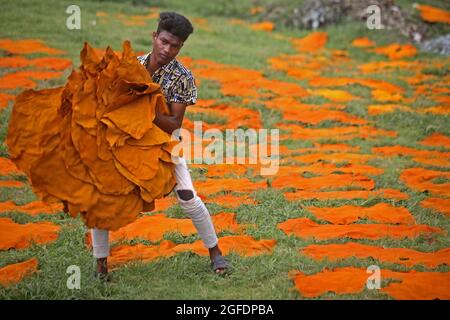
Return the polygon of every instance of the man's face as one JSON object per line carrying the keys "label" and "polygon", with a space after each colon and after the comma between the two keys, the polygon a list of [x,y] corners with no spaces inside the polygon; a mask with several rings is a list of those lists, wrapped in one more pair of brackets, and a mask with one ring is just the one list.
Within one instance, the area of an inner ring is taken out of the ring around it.
{"label": "man's face", "polygon": [[180,38],[166,31],[162,31],[159,33],[153,32],[153,46],[152,55],[155,55],[157,63],[160,65],[164,65],[166,64],[176,57],[180,50],[183,45],[183,43]]}

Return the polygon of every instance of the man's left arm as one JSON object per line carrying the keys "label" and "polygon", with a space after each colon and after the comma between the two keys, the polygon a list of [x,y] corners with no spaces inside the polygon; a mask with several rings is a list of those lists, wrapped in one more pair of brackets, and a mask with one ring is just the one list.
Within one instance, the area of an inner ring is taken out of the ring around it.
{"label": "man's left arm", "polygon": [[168,100],[168,104],[170,112],[170,115],[165,115],[156,110],[156,116],[154,122],[155,124],[167,133],[172,134],[174,130],[181,128],[185,112],[187,106],[196,104],[197,98],[197,90],[194,78],[190,72],[189,73],[177,81],[172,90],[171,95]]}
{"label": "man's left arm", "polygon": [[159,110],[156,110],[156,114],[155,118],[153,122],[160,128],[164,131],[170,134],[175,130],[181,128],[187,104],[172,102],[169,106],[170,111],[170,115],[166,115],[162,114]]}

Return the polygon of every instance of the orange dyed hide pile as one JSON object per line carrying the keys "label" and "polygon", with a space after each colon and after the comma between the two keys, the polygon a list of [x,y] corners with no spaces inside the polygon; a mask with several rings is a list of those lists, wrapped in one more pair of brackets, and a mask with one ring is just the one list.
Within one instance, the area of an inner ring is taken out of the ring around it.
{"label": "orange dyed hide pile", "polygon": [[172,141],[170,136],[152,123],[157,109],[168,115],[168,109],[159,86],[151,81],[150,76],[131,50],[130,43],[125,41],[120,59],[109,46],[103,58],[99,58],[86,42],[81,53],[81,66],[71,74],[65,87],[37,91],[29,90],[17,96],[10,121],[7,142],[12,160],[30,179],[34,192],[46,202],[53,203],[61,201],[66,202],[68,210],[73,217],[81,213],[88,227],[115,230],[135,220],[141,211],[153,209],[155,199],[170,193],[176,183],[172,173],[173,164],[171,158],[172,149],[178,142]]}

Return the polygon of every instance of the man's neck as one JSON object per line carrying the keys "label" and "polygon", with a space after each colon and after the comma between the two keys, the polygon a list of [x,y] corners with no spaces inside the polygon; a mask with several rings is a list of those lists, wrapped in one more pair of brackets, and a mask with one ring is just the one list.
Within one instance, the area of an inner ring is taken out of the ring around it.
{"label": "man's neck", "polygon": [[147,65],[147,69],[151,74],[152,76],[160,67],[164,66],[157,63],[156,58],[154,55],[150,54],[150,58],[148,63]]}

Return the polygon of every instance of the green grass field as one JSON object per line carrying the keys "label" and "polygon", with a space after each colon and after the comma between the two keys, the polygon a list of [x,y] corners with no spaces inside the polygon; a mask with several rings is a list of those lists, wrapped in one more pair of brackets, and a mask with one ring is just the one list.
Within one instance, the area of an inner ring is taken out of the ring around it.
{"label": "green grass field", "polygon": [[[0,217],[9,217],[19,223],[50,221],[62,226],[59,238],[54,243],[47,245],[35,245],[24,250],[0,251],[0,267],[35,257],[39,258],[39,271],[15,285],[0,289],[0,299],[303,299],[288,276],[290,270],[299,270],[308,274],[318,273],[325,268],[351,266],[365,268],[373,264],[396,271],[431,271],[420,264],[410,268],[401,265],[382,262],[375,259],[346,259],[335,262],[326,261],[319,262],[299,254],[298,250],[317,241],[287,235],[277,228],[277,224],[291,218],[304,217],[315,218],[304,206],[332,207],[346,205],[372,206],[380,202],[405,207],[412,213],[418,224],[426,224],[450,232],[449,217],[418,204],[430,194],[413,190],[398,179],[402,169],[418,166],[435,170],[448,171],[448,167],[417,164],[411,157],[394,156],[370,161],[368,164],[384,169],[384,174],[373,177],[377,188],[395,188],[409,195],[407,201],[378,198],[363,200],[305,200],[294,202],[286,201],[281,191],[271,188],[250,194],[260,203],[256,205],[242,205],[236,210],[238,222],[256,224],[245,233],[257,239],[277,239],[277,244],[272,254],[265,254],[253,257],[243,257],[234,253],[229,256],[233,266],[232,273],[224,278],[218,277],[211,272],[208,258],[191,253],[185,253],[148,263],[134,262],[121,267],[112,273],[113,281],[106,284],[94,278],[94,260],[91,252],[85,245],[86,228],[81,220],[68,217],[64,214],[31,216],[15,212],[1,212]],[[94,48],[104,48],[109,45],[120,52],[123,40],[130,40],[134,50],[148,52],[151,48],[151,32],[156,29],[157,20],[148,20],[145,26],[125,26],[113,16],[118,13],[129,15],[145,14],[147,9],[144,5],[121,1],[76,1],[81,8],[82,30],[67,30],[66,25],[66,8],[73,2],[50,0],[10,1],[0,0],[1,38],[22,39],[41,39],[47,46],[67,51],[66,57],[71,59],[75,68],[80,64],[79,53],[85,40]],[[271,68],[266,59],[283,54],[295,54],[296,50],[289,41],[274,38],[271,33],[253,31],[243,26],[230,24],[229,19],[234,17],[253,19],[246,14],[252,3],[245,3],[219,1],[215,7],[202,1],[160,1],[150,2],[162,10],[177,11],[191,18],[207,18],[211,32],[197,28],[181,51],[181,55],[197,59],[206,59],[260,71],[268,78],[297,83],[308,89],[308,82],[297,80]],[[371,152],[373,146],[398,145],[426,149],[418,142],[435,131],[450,137],[449,116],[399,111],[372,116],[367,113],[367,106],[373,103],[369,89],[353,85],[343,88],[363,99],[346,103],[346,112],[372,122],[377,128],[397,131],[397,137],[382,137],[373,141],[356,138],[345,143],[361,147],[361,153]],[[327,48],[347,50],[352,60],[352,68],[366,62],[383,60],[383,57],[349,46],[354,38],[368,36],[380,46],[404,40],[395,32],[387,30],[369,30],[360,22],[350,22],[323,29],[329,33]],[[433,235],[432,239],[422,236],[412,239],[357,240],[364,244],[408,248],[428,252],[450,247],[450,238],[446,235]],[[429,73],[448,80],[449,58],[420,52],[414,59],[430,65]],[[0,188],[0,201],[14,200],[19,205],[38,199],[28,185],[21,188]],[[222,96],[218,84],[203,79],[198,93],[201,99],[215,98],[224,103],[241,103],[239,98]],[[319,299],[392,299],[388,295],[376,290],[364,289],[361,293],[340,295],[330,292],[323,295]],[[281,114],[257,103],[245,107],[260,111],[265,128],[273,128],[281,118]],[[0,156],[9,157],[4,143],[12,107],[11,102],[8,107],[0,111]],[[71,265],[80,266],[82,274],[80,290],[69,290],[66,285],[68,275],[65,270]],[[409,75],[408,71],[399,71],[388,75],[380,74],[372,76],[406,88],[406,97],[413,96],[405,82],[399,79],[399,75]],[[71,71],[67,69],[59,80],[39,81],[39,89],[63,85]],[[187,237],[171,232],[163,237],[180,244],[199,240],[197,235]],[[301,38],[310,32],[277,28],[274,33],[291,37]],[[282,143],[293,149],[312,146],[312,141],[292,139]],[[434,106],[433,102],[423,95],[409,105],[415,109]],[[172,217],[185,218],[179,206],[174,206],[165,213]],[[199,115],[188,115],[189,119],[223,123],[220,117],[203,118]],[[322,76],[352,76],[351,69],[342,69]],[[205,181],[203,170],[193,168],[193,179]],[[207,206],[212,214],[229,210],[215,204]],[[348,238],[320,241],[320,244],[349,242]],[[100,11],[108,13],[110,18],[102,22],[95,14]],[[306,102],[319,104],[326,100],[311,96]],[[450,272],[450,266],[439,266],[434,272]],[[431,67],[434,63],[443,61],[446,65],[441,70]],[[316,127],[333,127],[335,122],[325,122]],[[431,5],[443,6],[444,1],[429,1]],[[12,71],[7,68],[0,68],[0,76]],[[404,0],[399,4],[409,8],[412,2]],[[8,90],[16,96],[22,89]],[[322,141],[335,142],[332,136]],[[230,16],[218,15],[228,10]],[[382,284],[386,285],[391,280],[383,279]],[[441,86],[439,78],[433,85]],[[5,181],[12,177],[0,177]],[[39,57],[38,53],[28,57]],[[15,177],[23,181],[25,177]]]}

